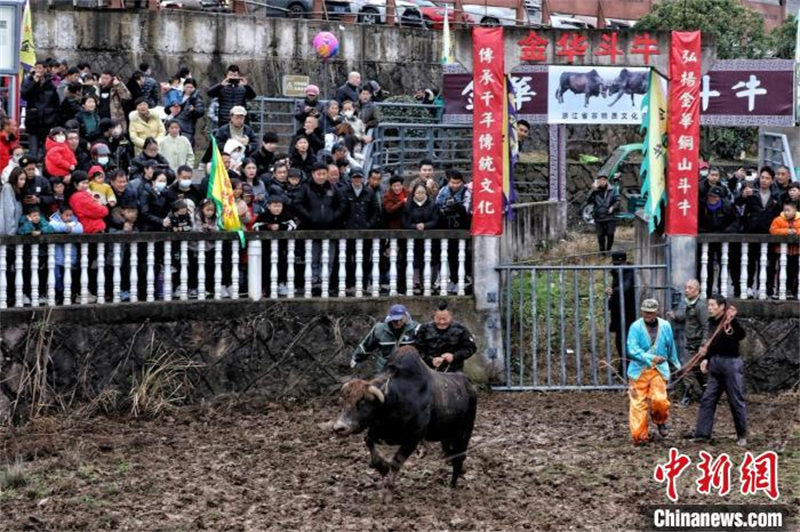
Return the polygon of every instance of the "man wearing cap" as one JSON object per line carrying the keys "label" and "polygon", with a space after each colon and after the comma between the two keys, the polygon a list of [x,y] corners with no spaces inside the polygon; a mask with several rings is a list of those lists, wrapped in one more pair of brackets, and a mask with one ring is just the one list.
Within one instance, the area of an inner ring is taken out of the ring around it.
{"label": "man wearing cap", "polygon": [[209,98],[218,98],[218,123],[220,127],[226,125],[230,120],[231,110],[236,106],[245,106],[247,101],[255,98],[256,94],[252,87],[249,86],[246,79],[241,75],[239,67],[235,64],[228,66],[225,79],[220,83],[209,88],[207,92]]}
{"label": "man wearing cap", "polygon": [[416,345],[421,357],[430,367],[442,372],[462,371],[465,360],[472,356],[477,350],[474,338],[465,326],[453,321],[453,316],[446,302],[441,302],[434,313],[433,321],[420,325],[416,333]]}
{"label": "man wearing cap", "polygon": [[129,114],[129,136],[135,148],[135,156],[141,154],[143,150],[145,141],[148,137],[153,137],[157,142],[166,136],[166,130],[164,124],[156,113],[151,112],[147,98],[141,96],[135,101],[136,109]]}
{"label": "man wearing cap", "polygon": [[376,362],[376,371],[382,371],[396,349],[404,345],[409,345],[415,343],[415,335],[418,325],[411,317],[406,308],[399,303],[391,306],[388,314],[385,319],[374,326],[355,349],[351,355],[350,367],[353,368],[366,359],[369,353],[378,350],[378,354]]}
{"label": "man wearing cap", "polygon": [[599,248],[600,252],[607,254],[613,246],[616,223],[616,216],[620,202],[619,197],[615,190],[609,184],[607,175],[600,174],[593,185],[593,189],[585,203],[593,206],[593,215]]}
{"label": "man wearing cap", "polygon": [[317,85],[310,84],[305,87],[305,99],[296,101],[294,116],[298,123],[302,126],[308,116],[315,116],[320,119],[324,110],[324,106],[319,100],[320,89]]}
{"label": "man wearing cap", "polygon": [[[229,122],[214,130],[213,134],[217,141],[218,146],[222,149],[228,140],[232,139],[237,141],[245,147],[245,157],[258,150],[259,146],[258,137],[251,127],[244,122],[248,111],[242,106],[234,106],[230,111],[230,118]],[[208,160],[210,160],[211,152],[207,151]],[[208,161],[204,157],[204,162]]]}
{"label": "man wearing cap", "polygon": [[641,305],[642,317],[631,326],[627,339],[627,354],[629,361],[627,372],[629,383],[629,423],[632,436],[635,444],[643,444],[649,441],[648,416],[648,400],[651,415],[660,435],[665,438],[670,434],[667,424],[670,404],[667,393],[667,382],[670,377],[669,363],[679,370],[681,365],[679,360],[671,326],[668,321],[658,317],[659,303],[654,299],[645,299]]}

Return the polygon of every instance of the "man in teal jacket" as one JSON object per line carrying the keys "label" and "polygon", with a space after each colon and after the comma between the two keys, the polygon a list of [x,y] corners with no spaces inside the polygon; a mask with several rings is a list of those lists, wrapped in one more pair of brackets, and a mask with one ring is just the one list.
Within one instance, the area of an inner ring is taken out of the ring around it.
{"label": "man in teal jacket", "polygon": [[677,370],[681,367],[671,326],[668,321],[658,317],[659,303],[654,299],[645,299],[641,304],[642,317],[631,325],[627,339],[629,394],[630,398],[629,415],[630,428],[635,444],[647,443],[649,437],[647,414],[649,399],[652,419],[656,423],[660,435],[665,438],[670,433],[667,424],[670,404],[667,393],[667,382],[670,377],[669,363],[673,364]]}
{"label": "man in teal jacket", "polygon": [[377,323],[355,349],[352,355],[350,365],[352,369],[359,363],[366,359],[369,353],[377,349],[379,353],[376,363],[376,371],[382,371],[391,356],[398,347],[413,344],[415,340],[415,335],[418,325],[412,318],[404,306],[396,303],[391,308],[384,321]]}

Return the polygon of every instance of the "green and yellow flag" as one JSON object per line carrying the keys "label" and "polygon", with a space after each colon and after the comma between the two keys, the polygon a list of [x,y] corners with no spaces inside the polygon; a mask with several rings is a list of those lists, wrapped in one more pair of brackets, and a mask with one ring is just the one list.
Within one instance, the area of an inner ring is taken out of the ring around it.
{"label": "green and yellow flag", "polygon": [[642,103],[642,112],[643,118],[642,131],[646,132],[643,150],[644,156],[640,172],[643,178],[642,195],[648,195],[644,209],[648,221],[649,232],[653,233],[661,220],[662,214],[662,206],[666,203],[665,173],[667,149],[666,145],[667,123],[667,102],[664,96],[660,79],[657,73],[651,69],[648,91]]}
{"label": "green and yellow flag", "polygon": [[19,56],[21,64],[30,67],[34,67],[36,60],[36,56],[34,42],[30,4],[26,2],[23,13],[21,34],[20,51]]}
{"label": "green and yellow flag", "polygon": [[218,228],[222,231],[237,231],[243,248],[245,244],[245,238],[228,173],[223,163],[221,154],[215,139],[212,135],[212,158],[208,185],[207,196],[213,200],[216,206]]}

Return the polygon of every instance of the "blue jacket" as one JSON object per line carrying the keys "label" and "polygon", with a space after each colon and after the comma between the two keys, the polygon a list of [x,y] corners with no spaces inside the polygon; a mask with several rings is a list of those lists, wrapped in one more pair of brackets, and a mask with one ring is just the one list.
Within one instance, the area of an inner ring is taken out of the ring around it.
{"label": "blue jacket", "polygon": [[638,379],[642,372],[654,366],[653,361],[654,357],[659,356],[663,357],[665,361],[655,366],[659,371],[666,381],[670,376],[669,362],[678,369],[681,367],[671,326],[668,321],[658,318],[658,332],[656,338],[655,345],[651,346],[650,338],[644,321],[642,317],[631,325],[627,338],[627,354],[629,361],[627,373],[628,378],[634,380]]}

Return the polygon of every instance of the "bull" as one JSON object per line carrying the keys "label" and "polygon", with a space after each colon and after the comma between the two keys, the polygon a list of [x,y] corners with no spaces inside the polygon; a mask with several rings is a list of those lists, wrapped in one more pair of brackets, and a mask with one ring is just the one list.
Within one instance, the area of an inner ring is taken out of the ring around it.
{"label": "bull", "polygon": [[559,103],[564,103],[564,93],[569,90],[576,94],[585,94],[585,107],[588,107],[591,96],[601,96],[605,98],[607,94],[607,90],[605,82],[595,68],[587,73],[567,72],[563,72],[560,77],[559,86],[555,95]]}
{"label": "bull", "polygon": [[[384,500],[390,499],[395,478],[403,464],[423,440],[440,442],[446,457],[452,464],[451,487],[456,487],[458,477],[462,474],[467,449],[472,432],[477,408],[477,392],[463,373],[437,373],[427,367],[413,346],[404,346],[397,351],[384,371],[370,380],[352,380],[344,384],[342,390],[343,410],[332,428],[337,435],[344,436],[360,433],[366,429],[365,442],[371,458],[371,464],[385,479],[382,496]],[[400,446],[390,462],[382,457],[376,448],[376,442]]]}
{"label": "bull", "polygon": [[630,94],[632,105],[635,104],[634,97],[637,94],[643,95],[647,93],[648,87],[648,72],[632,72],[625,68],[623,68],[616,79],[612,83],[609,89],[610,94],[617,94],[616,98],[609,104],[609,107],[614,105],[618,101],[626,94]]}

